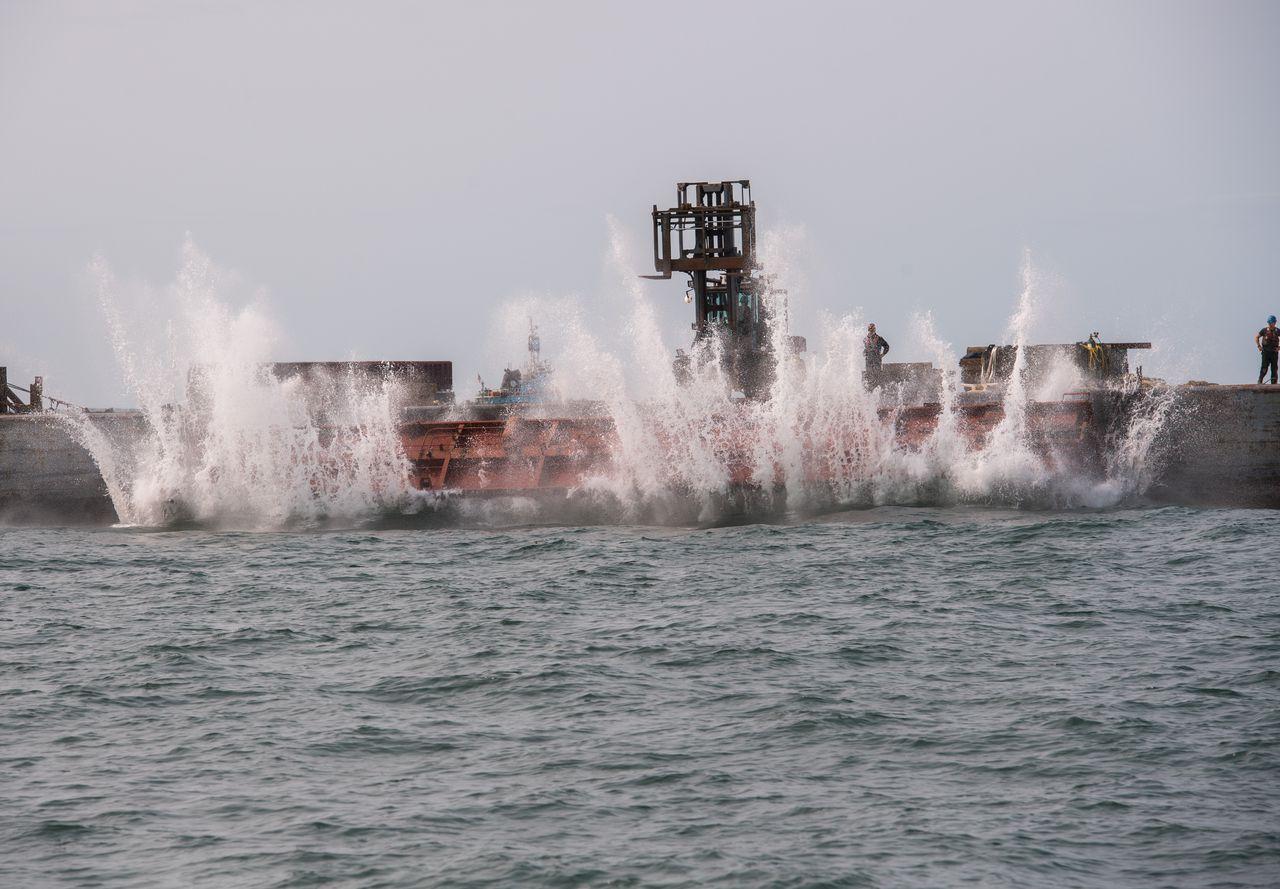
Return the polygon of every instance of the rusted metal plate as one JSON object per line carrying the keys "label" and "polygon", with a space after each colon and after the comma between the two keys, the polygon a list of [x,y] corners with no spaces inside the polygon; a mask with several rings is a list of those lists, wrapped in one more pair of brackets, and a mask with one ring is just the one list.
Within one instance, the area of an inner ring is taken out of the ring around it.
{"label": "rusted metal plate", "polygon": [[[512,418],[505,420],[414,422],[402,426],[402,442],[419,488],[470,494],[518,493],[547,489],[573,489],[592,477],[610,474],[618,449],[615,430],[608,418]],[[1097,465],[1099,436],[1089,401],[1064,401],[1030,405],[1028,412],[1028,439],[1048,465],[1069,464],[1084,470]],[[759,473],[770,465],[759,466],[758,437],[745,414],[720,416],[698,443],[724,468],[726,486],[757,487]],[[835,440],[824,434],[805,433],[802,473],[805,482],[819,484],[873,469],[874,462],[866,433],[851,428],[849,437]],[[941,410],[937,403],[881,412],[878,421],[892,427],[898,445],[918,449],[935,430]],[[958,406],[958,431],[973,448],[980,448],[1005,415],[999,402]],[[651,418],[653,443],[658,454],[676,454],[679,444],[659,418]],[[774,465],[774,477],[783,478],[782,466]],[[670,482],[677,487],[682,481],[673,475]]]}

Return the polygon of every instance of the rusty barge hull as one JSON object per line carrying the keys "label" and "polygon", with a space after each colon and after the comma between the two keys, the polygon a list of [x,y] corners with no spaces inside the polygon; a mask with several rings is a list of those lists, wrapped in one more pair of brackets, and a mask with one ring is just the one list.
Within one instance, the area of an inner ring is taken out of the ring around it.
{"label": "rusty barge hull", "polygon": [[609,470],[615,440],[612,422],[606,418],[546,419],[512,417],[505,420],[417,421],[402,424],[400,434],[405,453],[412,467],[411,475],[414,486],[422,490],[470,494],[512,494],[544,489],[567,490],[578,485],[588,476]]}
{"label": "rusty barge hull", "polygon": [[[416,421],[401,425],[401,436],[415,488],[467,497],[564,495],[592,479],[610,477],[618,444],[611,421],[605,417],[537,418],[515,415],[504,420]],[[1176,388],[1171,409],[1149,450],[1151,484],[1140,496],[1149,502],[1199,507],[1280,509],[1280,387],[1260,386],[1183,385]],[[1030,404],[1026,424],[1028,442],[1049,470],[1079,479],[1104,479],[1114,431],[1127,423],[1134,403],[1113,392],[1099,391],[1071,400]],[[937,403],[880,411],[879,421],[892,429],[897,447],[918,450],[935,431],[942,409]],[[799,484],[820,486],[838,480],[856,461],[856,454],[842,453],[832,442],[810,435],[802,442],[806,456]],[[758,471],[750,456],[752,441],[734,441],[734,422],[726,422],[719,438],[706,443],[724,462],[726,488],[759,488]],[[957,406],[957,431],[970,449],[980,449],[1004,416],[1003,405],[995,402]],[[661,454],[661,432],[653,440]]]}
{"label": "rusty barge hull", "polygon": [[[518,496],[532,493],[569,492],[591,479],[608,477],[615,469],[618,440],[611,420],[604,417],[564,418],[536,418],[514,415],[502,420],[413,421],[401,425],[401,439],[415,488],[463,496]],[[1049,468],[1086,474],[1101,466],[1101,439],[1091,400],[1036,403],[1027,408],[1028,441]],[[704,445],[719,456],[724,468],[725,488],[759,488],[760,468],[752,458],[755,443],[749,424],[738,417],[726,417]],[[800,481],[809,485],[822,485],[847,476],[849,467],[858,465],[859,455],[817,432],[802,432],[805,458]],[[943,409],[936,403],[879,411],[879,422],[892,429],[897,446],[917,450],[934,432]],[[957,407],[958,432],[971,448],[979,448],[1005,415],[1000,403],[989,403]],[[655,423],[651,439],[661,458],[668,447],[661,423]],[[782,478],[781,466],[772,467],[772,478]],[[673,475],[672,488],[679,488],[682,480]]]}
{"label": "rusty barge hull", "polygon": [[[501,420],[404,419],[398,430],[415,488],[469,499],[514,496],[565,499],[586,482],[615,472],[616,434],[608,417],[516,418]],[[1188,385],[1177,388],[1175,404],[1152,451],[1156,475],[1143,500],[1196,507],[1280,509],[1280,387]],[[97,466],[63,421],[46,414],[0,414],[0,524],[110,524],[118,519]],[[1033,404],[1028,421],[1031,440],[1045,461],[1065,473],[1086,477],[1100,473],[1108,446],[1106,431],[1124,406],[1102,397],[1076,402]],[[895,441],[903,448],[918,447],[935,429],[941,409],[934,403],[880,413],[880,422],[893,429]],[[957,431],[977,448],[1004,415],[999,404],[961,406]],[[134,411],[90,413],[89,421],[110,436],[124,438],[145,433],[145,420]],[[811,440],[802,484],[821,484],[832,479],[837,469],[822,442]],[[726,485],[756,488],[750,459],[728,448]]]}

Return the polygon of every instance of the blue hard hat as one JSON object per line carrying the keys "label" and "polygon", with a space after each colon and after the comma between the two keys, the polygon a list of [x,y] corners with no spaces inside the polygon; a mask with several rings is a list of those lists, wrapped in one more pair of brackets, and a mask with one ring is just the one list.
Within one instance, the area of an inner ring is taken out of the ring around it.
{"label": "blue hard hat", "polygon": [[1267,324],[1272,324],[1276,323],[1277,319],[1275,315],[1270,315],[1267,320]]}

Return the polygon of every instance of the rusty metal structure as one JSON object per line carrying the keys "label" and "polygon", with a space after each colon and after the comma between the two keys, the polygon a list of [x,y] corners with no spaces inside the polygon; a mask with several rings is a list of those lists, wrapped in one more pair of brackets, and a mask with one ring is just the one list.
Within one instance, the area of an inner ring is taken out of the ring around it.
{"label": "rusty metal structure", "polygon": [[[588,417],[548,419],[511,416],[504,420],[408,421],[401,425],[401,438],[414,488],[452,495],[487,497],[538,495],[565,496],[592,477],[606,477],[617,468],[614,463],[618,448],[617,432],[610,417]],[[1033,404],[1028,411],[1029,443],[1049,467],[1088,473],[1100,465],[1104,436],[1091,399],[1083,398]],[[705,445],[723,457],[728,488],[742,493],[758,489],[755,442],[739,416],[725,415]],[[878,421],[892,427],[897,444],[908,449],[919,449],[936,428],[942,410],[938,403],[879,410]],[[857,463],[856,454],[817,440],[810,443],[799,482],[812,489],[830,483],[849,465]],[[1005,414],[999,401],[962,407],[957,431],[971,447],[980,447]],[[652,424],[653,446],[660,454],[675,451],[680,443],[667,439],[668,432],[659,421]],[[681,482],[674,476],[668,480],[675,490]]]}
{"label": "rusty metal structure", "polygon": [[[694,305],[694,356],[713,339],[718,339],[728,378],[748,397],[761,396],[773,374],[769,311],[764,299],[767,283],[758,273],[756,258],[756,211],[749,179],[714,182],[683,182],[676,185],[676,206],[666,209],[652,208],[654,265],[658,274],[643,277],[653,280],[669,280],[675,272],[688,275],[687,299]],[[674,366],[678,377],[687,376],[691,359],[680,354]]]}
{"label": "rusty metal structure", "polygon": [[422,490],[462,492],[494,496],[528,493],[534,491],[563,493],[581,483],[588,474],[608,470],[614,443],[613,425],[607,418],[541,419],[513,416],[503,420],[411,421],[400,426],[401,441],[410,464],[414,486]]}

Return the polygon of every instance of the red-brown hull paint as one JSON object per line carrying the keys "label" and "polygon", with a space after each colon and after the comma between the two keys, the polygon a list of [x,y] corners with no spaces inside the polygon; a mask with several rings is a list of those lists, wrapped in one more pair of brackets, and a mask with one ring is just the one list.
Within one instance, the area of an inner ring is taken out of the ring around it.
{"label": "red-brown hull paint", "polygon": [[[404,423],[400,430],[402,444],[412,467],[412,481],[417,488],[463,494],[489,495],[572,489],[591,477],[607,476],[613,468],[618,444],[613,422],[606,417],[529,418],[516,415],[504,420],[417,421]],[[1027,414],[1027,440],[1051,469],[1064,462],[1083,472],[1098,466],[1100,438],[1089,401],[1032,403]],[[892,425],[896,444],[907,449],[919,449],[935,430],[942,409],[936,403],[879,412],[879,422]],[[741,423],[725,423],[714,441],[706,443],[724,457],[729,486],[757,485],[749,456],[750,442],[732,440]],[[957,407],[957,429],[970,448],[980,449],[1004,416],[1001,404],[982,404]],[[830,442],[805,440],[805,482],[834,479],[837,465],[848,465],[855,455],[843,453]],[[659,432],[655,432],[655,447],[666,448]]]}

